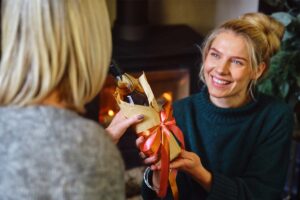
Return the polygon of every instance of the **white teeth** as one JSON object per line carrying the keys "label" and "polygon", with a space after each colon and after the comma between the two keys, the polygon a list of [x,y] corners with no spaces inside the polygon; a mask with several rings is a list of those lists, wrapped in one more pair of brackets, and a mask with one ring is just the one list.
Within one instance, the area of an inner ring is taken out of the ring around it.
{"label": "white teeth", "polygon": [[223,84],[224,85],[230,83],[227,81],[221,80],[214,77],[213,76],[213,81],[219,84]]}

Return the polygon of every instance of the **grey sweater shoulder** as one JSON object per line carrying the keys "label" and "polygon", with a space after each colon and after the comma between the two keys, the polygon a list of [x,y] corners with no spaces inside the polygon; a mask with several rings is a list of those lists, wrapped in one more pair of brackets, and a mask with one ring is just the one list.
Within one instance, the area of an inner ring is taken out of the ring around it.
{"label": "grey sweater shoulder", "polygon": [[81,117],[77,114],[68,110],[44,106],[31,106],[24,108],[8,107],[0,108],[0,200],[7,200],[74,200],[114,200],[125,199],[124,178],[124,165],[121,157],[119,151],[105,132],[105,130],[96,123]]}

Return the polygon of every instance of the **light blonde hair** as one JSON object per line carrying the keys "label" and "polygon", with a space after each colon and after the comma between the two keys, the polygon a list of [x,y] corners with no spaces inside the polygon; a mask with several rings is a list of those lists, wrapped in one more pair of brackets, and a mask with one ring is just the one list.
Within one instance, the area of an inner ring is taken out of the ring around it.
{"label": "light blonde hair", "polygon": [[[234,33],[239,36],[241,36],[245,39],[247,47],[250,57],[250,65],[253,72],[257,72],[259,64],[264,63],[266,64],[266,68],[262,75],[260,79],[267,73],[270,59],[278,50],[284,33],[284,26],[273,18],[264,14],[260,13],[246,13],[239,18],[226,21],[218,27],[208,36],[203,44],[202,53],[202,59],[204,63],[204,59],[205,60],[211,46],[216,37],[221,33],[226,31],[230,31]],[[205,83],[204,74],[204,68],[202,65],[200,72],[200,76],[201,80]],[[256,84],[257,80],[253,80],[250,84],[248,89],[251,93],[251,88]]]}
{"label": "light blonde hair", "polygon": [[106,76],[111,56],[111,48],[112,50],[110,25],[105,0],[2,0],[2,32],[1,45],[2,55],[0,69],[0,105],[3,106],[11,105],[24,106],[37,103],[45,98],[54,90],[58,90],[60,100],[73,109],[82,112],[86,103],[96,96],[103,84]]}

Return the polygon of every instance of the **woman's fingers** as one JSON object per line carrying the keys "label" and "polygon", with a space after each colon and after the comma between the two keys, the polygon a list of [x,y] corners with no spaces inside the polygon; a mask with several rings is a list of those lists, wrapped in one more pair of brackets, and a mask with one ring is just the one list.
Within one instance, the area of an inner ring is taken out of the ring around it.
{"label": "woman's fingers", "polygon": [[144,119],[144,115],[138,115],[128,118],[126,118],[120,122],[119,127],[120,125],[120,128],[126,129],[130,127],[132,125],[140,122]]}
{"label": "woman's fingers", "polygon": [[[143,163],[147,165],[150,165],[152,170],[155,170],[160,169],[160,165],[159,167],[156,163],[160,160],[159,159],[158,155],[154,155],[150,156],[146,155],[144,152],[140,152],[139,155],[143,160]],[[142,136],[141,136],[136,139],[136,145],[140,150],[140,146],[145,142],[145,138]]]}
{"label": "woman's fingers", "polygon": [[147,157],[147,155],[145,153],[141,152],[140,151],[139,155],[143,160],[144,164],[148,165],[152,165],[156,163],[157,163],[158,159],[158,156],[156,155],[151,156]]}
{"label": "woman's fingers", "polygon": [[146,157],[146,155],[142,152],[140,152],[139,155],[142,159],[145,159]]}
{"label": "woman's fingers", "polygon": [[157,155],[153,155],[153,156],[146,157],[144,160],[144,164],[149,165],[151,165],[157,162],[158,160],[158,156]]}
{"label": "woman's fingers", "polygon": [[156,163],[151,165],[150,167],[152,171],[157,171],[161,170],[161,163],[159,162]]}
{"label": "woman's fingers", "polygon": [[180,154],[180,158],[181,157],[183,158],[188,157],[188,155],[192,152],[189,152],[183,149]]}
{"label": "woman's fingers", "polygon": [[140,146],[145,140],[146,139],[142,136],[141,136],[137,138],[136,141],[136,147],[140,148]]}
{"label": "woman's fingers", "polygon": [[186,163],[185,159],[181,158],[180,158],[173,160],[170,164],[170,168],[173,169],[179,168],[185,165],[186,165]]}
{"label": "woman's fingers", "polygon": [[197,154],[183,150],[182,151],[179,156],[179,157],[175,159],[175,160],[170,163],[170,168],[192,168],[196,166],[201,164],[200,159]]}
{"label": "woman's fingers", "polygon": [[142,121],[144,117],[143,115],[138,115],[128,118],[127,118],[120,112],[118,112],[115,116],[110,124],[106,129],[106,130],[113,139],[113,140],[116,144],[122,136],[131,125],[138,123]]}
{"label": "woman's fingers", "polygon": [[132,125],[140,122],[144,119],[144,115],[141,114],[130,117],[129,118],[125,117],[121,111],[119,111],[114,117],[109,126],[110,127],[117,127],[121,129],[126,129]]}
{"label": "woman's fingers", "polygon": [[124,130],[128,129],[131,125],[141,122],[144,118],[144,116],[142,115],[136,115],[132,117],[127,118],[120,112],[118,112],[115,116],[111,124],[111,125],[116,127],[122,130]]}

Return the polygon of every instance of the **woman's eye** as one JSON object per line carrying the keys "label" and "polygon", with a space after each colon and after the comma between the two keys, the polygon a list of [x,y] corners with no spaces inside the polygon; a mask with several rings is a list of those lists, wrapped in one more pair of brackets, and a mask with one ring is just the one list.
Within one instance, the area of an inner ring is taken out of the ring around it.
{"label": "woman's eye", "polygon": [[238,60],[233,59],[232,61],[234,64],[241,65],[242,67],[243,64],[244,63]]}
{"label": "woman's eye", "polygon": [[218,58],[220,57],[217,53],[213,52],[212,52],[209,54],[213,57]]}

